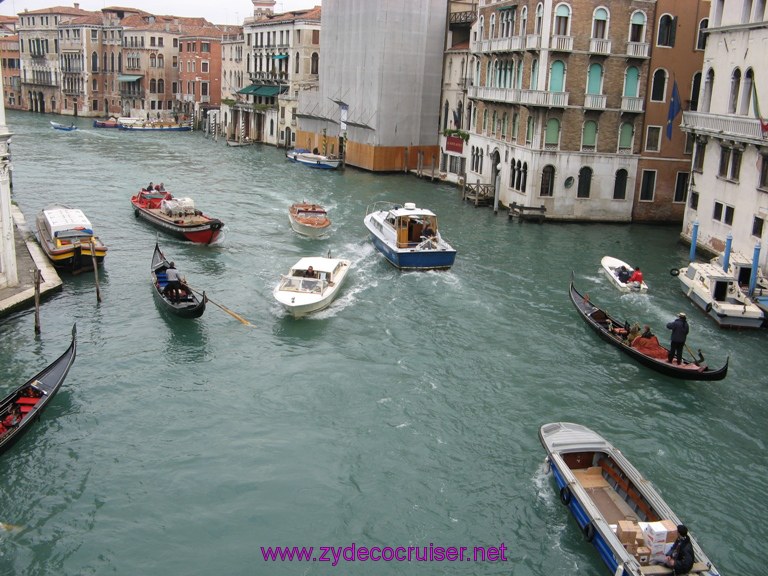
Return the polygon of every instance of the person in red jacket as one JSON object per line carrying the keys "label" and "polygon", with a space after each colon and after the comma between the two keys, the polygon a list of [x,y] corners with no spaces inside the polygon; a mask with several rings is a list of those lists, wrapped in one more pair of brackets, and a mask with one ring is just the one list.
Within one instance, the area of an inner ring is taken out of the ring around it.
{"label": "person in red jacket", "polygon": [[640,267],[636,267],[627,282],[629,283],[634,282],[642,283],[643,281],[643,275],[640,269]]}

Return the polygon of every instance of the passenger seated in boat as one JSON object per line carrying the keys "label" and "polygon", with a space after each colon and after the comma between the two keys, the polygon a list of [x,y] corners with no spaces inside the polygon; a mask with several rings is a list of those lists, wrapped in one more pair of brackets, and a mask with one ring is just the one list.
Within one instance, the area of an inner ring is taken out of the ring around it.
{"label": "passenger seated in boat", "polygon": [[667,350],[661,346],[656,336],[651,333],[650,328],[646,325],[642,334],[632,341],[632,347],[636,349],[644,355],[657,359],[667,359]]}
{"label": "passenger seated in boat", "polygon": [[627,283],[631,275],[631,271],[627,267],[622,265],[618,270],[617,274],[618,278],[621,283]]}
{"label": "passenger seated in boat", "polygon": [[42,396],[42,392],[33,385],[28,385],[30,386],[25,387],[23,391],[21,392],[21,396],[32,398],[38,398]]}
{"label": "passenger seated in boat", "polygon": [[145,190],[149,192],[152,192],[154,189],[153,181],[152,183],[151,181]]}
{"label": "passenger seated in boat", "polygon": [[627,336],[627,342],[631,347],[633,342],[636,338],[640,336],[641,330],[640,332],[640,327],[638,323],[634,323],[631,327]]}
{"label": "passenger seated in boat", "polygon": [[688,535],[688,528],[681,524],[677,526],[678,536],[665,559],[665,565],[673,569],[675,575],[680,574],[688,574],[693,566],[694,562],[694,553],[692,544]]}
{"label": "passenger seated in boat", "polygon": [[14,404],[8,413],[3,419],[0,425],[6,429],[9,429],[15,426],[21,421],[22,417],[19,405],[18,404]]}
{"label": "passenger seated in boat", "polygon": [[426,238],[431,238],[435,236],[435,233],[430,223],[427,221],[422,231],[422,236]]}
{"label": "passenger seated in boat", "polygon": [[316,275],[314,270],[312,266],[309,266],[306,271],[305,270],[304,276],[308,278],[316,278]]}

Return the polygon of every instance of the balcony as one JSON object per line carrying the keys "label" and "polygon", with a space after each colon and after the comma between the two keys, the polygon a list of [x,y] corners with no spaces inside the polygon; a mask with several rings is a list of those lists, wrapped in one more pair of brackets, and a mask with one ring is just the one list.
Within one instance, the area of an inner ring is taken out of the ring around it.
{"label": "balcony", "polygon": [[121,98],[127,98],[134,99],[143,98],[144,94],[143,90],[120,90],[120,94]]}
{"label": "balcony", "polygon": [[550,49],[554,51],[561,52],[572,52],[573,48],[573,36],[552,36],[550,44]]}
{"label": "balcony", "polygon": [[622,96],[621,107],[622,112],[635,113],[643,113],[643,99],[638,97],[630,97]]}
{"label": "balcony", "polygon": [[630,58],[648,58],[650,51],[650,46],[648,43],[632,42],[627,42],[627,56]]}
{"label": "balcony", "polygon": [[458,11],[456,12],[451,12],[449,16],[449,24],[453,26],[458,25],[471,25],[475,21],[476,17],[476,11]]}
{"label": "balcony", "polygon": [[606,95],[590,94],[585,94],[584,108],[594,110],[605,110],[607,98]]}
{"label": "balcony", "polygon": [[65,95],[70,96],[82,96],[83,94],[82,90],[78,88],[62,88],[62,91]]}
{"label": "balcony", "polygon": [[611,42],[610,40],[595,38],[591,38],[590,41],[589,52],[593,54],[602,55],[609,55],[611,52]]}
{"label": "balcony", "polygon": [[483,100],[511,104],[519,104],[532,106],[553,107],[566,107],[568,104],[568,93],[564,92],[554,92],[508,88],[488,87],[471,86],[468,93],[469,97]]}
{"label": "balcony", "polygon": [[525,50],[541,50],[541,36],[537,34],[538,35],[527,35],[525,38]]}
{"label": "balcony", "polygon": [[748,142],[758,145],[765,143],[759,119],[745,116],[725,115],[685,111],[683,115],[683,119],[681,127],[685,132],[695,132],[702,135],[709,135],[720,138]]}
{"label": "balcony", "polygon": [[205,95],[200,97],[200,103],[210,103],[210,97],[209,95]]}
{"label": "balcony", "polygon": [[522,51],[525,49],[525,38],[521,36],[514,36],[512,37],[487,39],[479,41],[473,43],[473,51],[483,53],[505,52]]}

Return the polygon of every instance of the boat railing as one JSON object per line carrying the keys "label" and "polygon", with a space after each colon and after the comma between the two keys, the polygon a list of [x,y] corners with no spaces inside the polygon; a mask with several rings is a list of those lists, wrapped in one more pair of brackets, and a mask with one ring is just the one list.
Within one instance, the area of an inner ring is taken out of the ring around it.
{"label": "boat railing", "polygon": [[400,207],[400,205],[391,201],[381,200],[368,205],[366,209],[366,215],[375,212],[385,211],[396,208]]}

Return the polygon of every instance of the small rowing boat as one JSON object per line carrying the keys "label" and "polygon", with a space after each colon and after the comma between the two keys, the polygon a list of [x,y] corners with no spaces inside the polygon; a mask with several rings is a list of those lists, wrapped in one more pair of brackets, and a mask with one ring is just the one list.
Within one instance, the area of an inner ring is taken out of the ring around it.
{"label": "small rowing boat", "polygon": [[51,126],[55,129],[57,130],[64,131],[73,131],[77,130],[77,127],[73,123],[69,125],[58,123],[59,122],[50,121]]}
{"label": "small rowing boat", "polygon": [[184,318],[198,318],[204,313],[207,299],[204,292],[202,298],[198,299],[194,292],[182,283],[177,297],[167,291],[168,283],[167,271],[173,264],[168,261],[156,242],[151,265],[151,282],[155,299],[163,309],[177,316]]}
{"label": "small rowing boat", "polygon": [[289,220],[294,231],[301,235],[313,238],[317,238],[326,234],[330,229],[331,222],[327,215],[326,211],[322,206],[305,202],[299,202],[291,205],[289,209]]}

